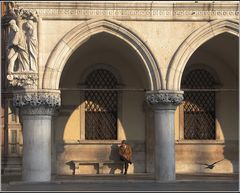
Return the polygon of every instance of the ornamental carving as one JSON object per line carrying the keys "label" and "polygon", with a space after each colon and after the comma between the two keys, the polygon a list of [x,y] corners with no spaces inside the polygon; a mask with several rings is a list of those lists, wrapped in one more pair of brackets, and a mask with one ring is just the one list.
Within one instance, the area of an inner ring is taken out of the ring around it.
{"label": "ornamental carving", "polygon": [[18,20],[31,20],[35,22],[37,22],[38,18],[38,15],[36,10],[30,10],[19,7],[15,2],[4,2],[6,3],[6,7],[7,9],[4,16],[3,15],[2,21],[4,24],[8,23],[11,19]]}
{"label": "ornamental carving", "polygon": [[[27,119],[31,119],[31,120],[35,119],[36,120],[41,119],[43,118],[35,115],[37,115],[48,116],[53,116],[55,112],[55,108],[53,108],[46,106],[40,106],[37,108],[33,108],[30,106],[25,106],[25,107],[20,109],[21,115],[23,115],[23,118],[22,116],[22,118],[26,120]],[[47,118],[45,117],[44,119],[46,120]],[[26,116],[24,116],[24,115],[28,115]],[[51,119],[50,117],[48,118]],[[29,117],[30,116],[32,117]]]}
{"label": "ornamental carving", "polygon": [[14,95],[13,100],[13,105],[17,107],[22,107],[26,106],[37,107],[44,106],[53,108],[57,108],[59,107],[61,103],[60,94],[58,93],[39,93],[35,92],[37,93],[18,93]]}
{"label": "ornamental carving", "polygon": [[146,101],[148,104],[155,105],[165,103],[170,103],[174,105],[178,105],[181,104],[184,98],[183,99],[183,94],[181,93],[176,93],[160,92],[148,92],[150,93],[146,93]]}
{"label": "ornamental carving", "polygon": [[[153,2],[155,3],[150,2],[141,3],[137,4],[133,3],[118,3],[110,4],[106,7],[106,3],[97,2],[99,3],[92,2],[88,3],[84,2],[84,3],[79,2],[77,8],[75,3],[68,3],[66,8],[63,3],[61,6],[55,4],[49,5],[49,3],[40,2],[41,7],[35,9],[41,17],[44,17],[49,19],[56,18],[82,18],[86,19],[107,17],[117,19],[124,19],[127,17],[128,20],[163,20],[203,20],[226,19],[238,19],[239,15],[239,7],[237,3],[227,3],[229,4],[215,3],[187,3],[167,3],[161,4],[161,2]],[[17,4],[21,4],[25,5],[26,4],[20,2]],[[206,10],[206,4],[209,7]],[[29,5],[29,10],[32,10]]]}
{"label": "ornamental carving", "polygon": [[4,25],[7,32],[7,42],[6,46],[7,54],[6,60],[7,66],[7,78],[9,81],[9,85],[13,87],[17,86],[30,88],[34,88],[37,86],[38,74],[38,67],[37,63],[38,55],[38,48],[37,27],[37,23],[38,17],[36,12],[31,11],[16,7],[16,6],[13,2],[9,2],[7,8],[6,15],[3,16],[2,20]]}
{"label": "ornamental carving", "polygon": [[12,87],[16,87],[33,88],[37,88],[38,76],[36,73],[29,73],[25,74],[19,73],[14,73],[7,75],[7,79],[9,80],[9,86]]}

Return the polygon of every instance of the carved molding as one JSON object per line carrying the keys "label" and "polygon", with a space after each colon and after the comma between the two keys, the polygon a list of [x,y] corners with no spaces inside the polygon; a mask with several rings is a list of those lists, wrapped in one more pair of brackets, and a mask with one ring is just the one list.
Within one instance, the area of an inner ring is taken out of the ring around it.
{"label": "carved molding", "polygon": [[36,73],[13,73],[8,75],[7,74],[7,78],[9,81],[9,87],[18,87],[23,88],[21,87],[28,88],[37,88],[38,82],[38,74]]}
{"label": "carved molding", "polygon": [[[60,76],[58,76],[59,72],[62,72],[65,64],[67,63],[67,59],[73,54],[75,49],[79,48],[79,44],[84,43],[86,37],[89,37],[94,35],[101,31],[118,37],[124,41],[131,47],[132,47],[136,50],[143,60],[146,69],[148,69],[147,71],[149,79],[149,86],[151,90],[163,87],[162,82],[162,74],[157,63],[155,58],[150,50],[148,45],[142,41],[142,38],[137,35],[123,25],[118,22],[112,20],[106,19],[98,19],[94,20],[83,22],[67,33],[59,42],[56,46],[53,51],[50,55],[47,63],[45,69],[46,69],[43,75],[43,87],[50,89],[57,89],[60,81]],[[68,46],[66,46],[63,49],[62,45],[68,45],[72,48],[70,50]]]}
{"label": "carved molding", "polygon": [[146,97],[145,99],[147,103],[147,104],[152,105],[167,104],[180,105],[182,102],[184,98],[183,97],[183,93],[181,92],[176,92],[158,91],[151,91],[146,93]]}
{"label": "carved molding", "polygon": [[3,17],[2,18],[2,22],[3,24],[7,24],[10,20],[14,19],[15,20],[32,20],[33,22],[37,22],[38,20],[39,14],[38,16],[37,10],[33,9],[29,10],[30,9],[25,9],[21,7],[19,7],[16,3],[12,2],[6,2],[7,9]]}
{"label": "carved molding", "polygon": [[17,107],[24,107],[28,106],[33,107],[44,107],[56,108],[60,107],[61,102],[60,93],[48,92],[30,92],[32,93],[24,92],[20,93],[14,93],[13,101],[13,105]]}
{"label": "carved molding", "polygon": [[[43,116],[53,116],[55,112],[55,108],[47,107],[49,106],[40,106],[36,108],[36,107],[29,106],[25,106],[20,109],[21,116],[22,115],[23,117],[22,118],[26,120],[27,119],[31,119],[31,120],[35,119],[36,120],[43,119],[42,115]],[[44,121],[45,120],[48,118],[44,117]],[[40,114],[41,116],[40,118],[39,116]],[[38,116],[36,116],[37,114]],[[51,119],[50,117],[49,119]]]}
{"label": "carved molding", "polygon": [[168,74],[166,82],[167,82],[167,89],[170,90],[179,90],[181,87],[181,82],[183,73],[183,69],[185,69],[186,63],[192,55],[192,53],[196,51],[197,48],[202,45],[209,40],[223,33],[227,33],[238,36],[239,38],[239,20],[217,20],[209,22],[207,24],[203,25],[192,33],[183,41],[174,54],[171,60],[171,62],[169,66],[167,74]]}
{"label": "carved molding", "polygon": [[[153,2],[138,3],[138,4],[129,2],[123,3],[117,3],[111,4],[103,3],[88,2],[81,3],[80,1],[76,7],[76,3],[64,3],[60,5],[55,3],[47,3],[47,4],[43,2],[39,3],[27,4],[19,2],[18,4],[30,10],[37,10],[40,17],[47,18],[60,18],[58,19],[67,18],[82,18],[87,19],[99,17],[107,17],[119,19],[138,20],[146,20],[150,19],[155,20],[161,19],[172,20],[180,20],[185,19],[200,20],[235,18],[236,20],[239,16],[239,10],[237,2],[233,3],[226,4],[214,2],[216,3],[179,3],[151,3]],[[205,9],[207,5],[208,9]]]}

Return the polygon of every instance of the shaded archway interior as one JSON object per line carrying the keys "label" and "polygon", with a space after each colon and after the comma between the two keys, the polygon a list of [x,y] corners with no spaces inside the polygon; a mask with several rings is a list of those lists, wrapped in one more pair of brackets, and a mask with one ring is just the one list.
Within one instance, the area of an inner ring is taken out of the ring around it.
{"label": "shaded archway interior", "polygon": [[[203,69],[209,72],[215,80],[215,120],[216,138],[215,143],[203,142],[201,146],[192,144],[187,146],[190,148],[197,149],[201,148],[201,154],[189,154],[188,159],[194,162],[199,162],[208,160],[213,162],[224,158],[224,162],[219,167],[215,169],[215,172],[221,171],[222,173],[226,172],[230,172],[234,173],[238,171],[238,162],[237,164],[238,156],[238,124],[239,110],[238,106],[239,102],[238,86],[239,74],[239,38],[236,36],[229,33],[222,33],[207,41],[196,50],[187,62],[181,81],[182,83],[187,74],[193,70],[199,69]],[[205,168],[196,165],[196,171],[203,170]],[[177,132],[183,132],[183,128],[176,128]],[[178,166],[180,171],[181,165],[180,164]],[[180,89],[184,89],[182,84]]]}
{"label": "shaded archway interior", "polygon": [[[147,76],[144,69],[143,63],[135,50],[132,48],[125,42],[119,38],[105,32],[103,32],[92,36],[89,40],[82,45],[75,51],[66,64],[62,73],[60,83],[60,88],[76,86],[77,88],[79,83],[83,81],[79,75],[83,75],[88,69],[92,67],[96,64],[104,64],[112,66],[116,70],[118,71],[122,79],[120,84],[126,85],[130,88],[138,88],[147,89],[149,88]],[[132,75],[132,73],[136,74],[135,79],[135,81],[130,81],[127,79],[128,75]],[[125,76],[121,76],[121,74],[125,74]],[[144,73],[146,76],[142,76]],[[72,77],[69,79],[69,75]]]}
{"label": "shaded archway interior", "polygon": [[[113,146],[116,142],[112,141],[107,142],[101,141],[95,142],[96,145],[89,144],[89,141],[84,139],[84,94],[83,90],[85,81],[88,74],[95,69],[107,69],[115,76],[118,81],[118,88],[128,90],[119,91],[118,100],[118,135],[117,140],[126,139],[135,149],[135,156],[139,158],[130,166],[129,170],[136,173],[141,172],[145,172],[145,148],[145,116],[143,108],[143,103],[146,89],[150,89],[149,79],[141,58],[133,48],[121,39],[105,32],[103,32],[92,36],[75,51],[66,63],[62,73],[59,87],[61,89],[61,99],[62,104],[58,115],[55,120],[55,139],[57,149],[56,154],[56,158],[58,165],[62,165],[61,170],[56,173],[70,173],[64,163],[74,159],[98,160],[118,159],[116,152]],[[68,149],[64,148],[68,142],[71,144]],[[86,172],[95,173],[88,168]],[[76,151],[74,154],[69,153]]]}

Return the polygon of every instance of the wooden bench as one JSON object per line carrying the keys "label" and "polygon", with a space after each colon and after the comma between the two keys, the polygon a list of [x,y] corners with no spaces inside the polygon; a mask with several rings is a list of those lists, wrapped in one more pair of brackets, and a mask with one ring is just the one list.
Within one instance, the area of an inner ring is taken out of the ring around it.
{"label": "wooden bench", "polygon": [[94,164],[98,166],[98,172],[96,173],[100,174],[103,174],[103,169],[104,165],[110,164],[117,165],[121,165],[121,172],[123,172],[124,164],[124,162],[119,160],[72,160],[71,163],[72,161],[74,165],[73,168],[73,175],[75,175],[75,169],[78,169],[80,165],[90,165]]}

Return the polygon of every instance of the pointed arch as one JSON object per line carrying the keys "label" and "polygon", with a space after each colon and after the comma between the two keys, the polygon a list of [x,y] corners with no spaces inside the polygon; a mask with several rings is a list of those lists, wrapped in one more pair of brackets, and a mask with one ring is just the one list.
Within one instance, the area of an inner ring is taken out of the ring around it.
{"label": "pointed arch", "polygon": [[217,20],[208,23],[195,31],[182,43],[175,53],[172,59],[170,64],[170,68],[168,69],[167,78],[167,89],[170,90],[180,90],[181,83],[181,79],[183,74],[183,72],[188,61],[192,54],[203,44],[212,38],[218,35],[226,32],[232,34],[236,36],[239,36],[239,22],[236,20]]}
{"label": "pointed arch", "polygon": [[134,49],[138,54],[141,58],[144,64],[145,71],[147,72],[147,76],[149,88],[151,90],[161,89],[163,84],[162,77],[160,70],[153,55],[149,49],[146,45],[136,34],[132,32],[128,29],[115,21],[107,19],[93,19],[80,24],[67,33],[59,42],[54,49],[48,60],[44,73],[43,78],[43,88],[48,89],[59,89],[59,83],[62,71],[68,59],[73,53],[81,45],[94,35],[103,32],[108,33],[117,37],[124,41]]}

